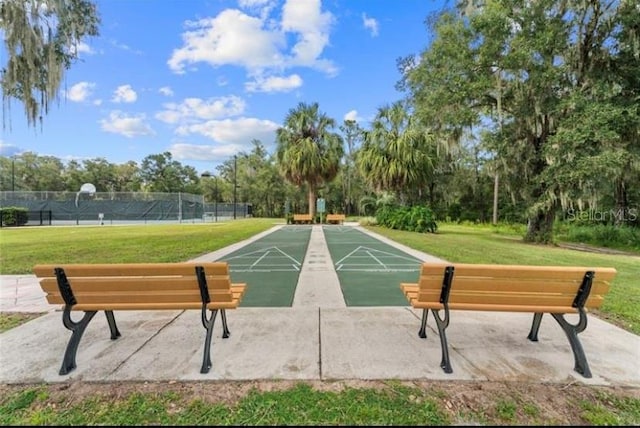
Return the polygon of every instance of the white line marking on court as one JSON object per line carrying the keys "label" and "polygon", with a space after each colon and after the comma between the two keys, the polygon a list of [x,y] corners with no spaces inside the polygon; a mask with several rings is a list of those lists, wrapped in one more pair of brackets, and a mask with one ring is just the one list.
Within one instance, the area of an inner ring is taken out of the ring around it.
{"label": "white line marking on court", "polygon": [[[335,261],[335,265],[341,264],[348,258],[360,250],[362,250],[371,257],[375,259],[380,263],[380,261],[375,258],[371,253],[376,253],[380,255],[389,256],[395,259],[401,259],[409,261],[413,263],[420,263],[420,261],[414,258],[410,257],[406,257],[401,255],[388,252],[368,247],[363,246],[359,246],[352,251],[336,262]],[[352,256],[355,257],[363,257],[361,256]]]}
{"label": "white line marking on court", "polygon": [[336,265],[342,263],[343,261],[354,253],[358,251],[360,248],[364,248],[360,246],[359,246],[352,251],[346,255],[341,259],[335,263]]}
{"label": "white line marking on court", "polygon": [[366,251],[369,256],[375,260],[386,269],[387,269],[386,265],[383,263],[377,258],[369,251]]}
{"label": "white line marking on court", "polygon": [[264,258],[269,254],[270,254],[271,250],[267,251],[251,265],[251,269],[252,268],[256,265]]}
{"label": "white line marking on court", "polygon": [[247,272],[252,273],[250,272],[260,273],[281,272],[292,272],[293,270],[289,268],[287,269],[241,269],[233,268],[232,267],[231,272]]}
{"label": "white line marking on court", "polygon": [[343,272],[388,272],[386,273],[393,272],[419,272],[419,268],[409,269],[401,269],[389,268],[385,269],[371,268],[367,269],[353,268],[345,268],[340,270]]}
{"label": "white line marking on court", "polygon": [[266,254],[273,250],[278,252],[287,258],[291,260],[297,265],[299,266],[301,263],[291,256],[286,253],[275,246],[267,248],[257,250],[247,253],[241,254],[228,258],[227,260],[237,259],[242,258],[246,258],[253,255],[265,253],[260,258],[260,259],[264,258]]}

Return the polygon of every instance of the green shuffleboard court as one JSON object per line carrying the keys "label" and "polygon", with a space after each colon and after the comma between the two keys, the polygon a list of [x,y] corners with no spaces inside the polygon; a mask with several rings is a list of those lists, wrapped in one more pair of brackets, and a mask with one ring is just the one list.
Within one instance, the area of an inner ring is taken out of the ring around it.
{"label": "green shuffleboard court", "polygon": [[400,250],[349,226],[325,226],[323,229],[326,240],[347,306],[407,306],[407,301],[400,289],[400,282],[417,282],[420,267],[422,261]]}
{"label": "green shuffleboard court", "polygon": [[288,226],[275,231],[260,239],[220,259],[229,263],[232,282],[237,283],[247,283],[247,288],[240,307],[291,307],[299,275],[307,249],[311,232],[311,226]]}

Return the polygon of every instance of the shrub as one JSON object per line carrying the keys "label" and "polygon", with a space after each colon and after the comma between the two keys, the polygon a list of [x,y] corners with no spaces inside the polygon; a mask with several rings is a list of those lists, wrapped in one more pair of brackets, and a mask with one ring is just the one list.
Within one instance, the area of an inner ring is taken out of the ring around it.
{"label": "shrub", "polygon": [[412,231],[421,233],[428,232],[435,233],[437,230],[437,224],[432,210],[425,206],[401,207],[383,206],[376,211],[376,220],[378,224],[393,229]]}
{"label": "shrub", "polygon": [[19,226],[27,224],[28,220],[28,209],[21,207],[7,207],[0,210],[0,217],[2,222],[2,226]]}

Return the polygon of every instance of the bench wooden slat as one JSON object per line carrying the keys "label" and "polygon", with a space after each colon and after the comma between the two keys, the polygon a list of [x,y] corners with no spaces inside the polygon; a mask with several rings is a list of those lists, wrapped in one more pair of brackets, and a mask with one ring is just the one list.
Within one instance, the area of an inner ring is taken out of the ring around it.
{"label": "bench wooden slat", "polygon": [[[160,277],[156,278],[148,277],[114,277],[105,278],[83,277],[67,277],[71,284],[74,294],[104,289],[114,292],[143,292],[153,289],[158,291],[183,290],[199,290],[198,280],[193,273],[191,276],[177,277]],[[207,285],[209,290],[229,290],[230,277],[217,275],[215,276],[207,276]],[[48,293],[59,293],[58,283],[56,278],[44,278],[40,280],[41,289]]]}
{"label": "bench wooden slat", "polygon": [[[486,311],[509,312],[540,313],[554,313],[567,314],[578,313],[577,309],[569,306],[565,307],[561,306],[537,306],[533,305],[523,306],[511,306],[491,304],[477,304],[473,305],[469,304],[450,304],[448,309],[453,310]],[[443,305],[433,302],[416,302],[411,305],[416,309],[434,309],[438,310],[443,309]]]}
{"label": "bench wooden slat", "polygon": [[326,219],[327,222],[330,223],[332,222],[341,223],[345,221],[345,215],[343,214],[327,214]]}
{"label": "bench wooden slat", "polygon": [[[531,329],[527,339],[537,341],[542,314],[552,314],[567,336],[574,355],[575,366],[574,370],[588,378],[592,376],[585,356],[577,335],[587,327],[587,309],[600,307],[611,287],[611,283],[617,272],[615,268],[604,268],[553,266],[501,265],[481,265],[446,263],[422,263],[418,283],[401,283],[400,288],[413,308],[423,310],[419,337],[426,338],[427,311],[432,310],[441,340],[442,357],[441,366],[445,373],[452,373],[445,331],[449,324],[451,310],[520,312],[534,313]],[[589,281],[590,287],[582,289],[586,272],[593,272],[594,276]],[[568,314],[579,317],[576,323],[569,322],[564,317]]]}
{"label": "bench wooden slat", "polygon": [[[550,306],[571,307],[575,298],[575,294],[530,293],[512,293],[490,292],[465,292],[452,289],[449,299],[449,305],[452,309],[454,304],[460,305],[493,304],[516,307],[521,306]],[[424,291],[420,290],[417,295],[417,300],[421,302],[439,302],[440,296],[440,291]],[[584,306],[590,308],[595,308],[601,306],[603,300],[602,296],[595,296],[591,295]]]}
{"label": "bench wooden slat", "polygon": [[[575,296],[582,282],[582,278],[561,280],[551,279],[541,281],[536,279],[528,278],[506,278],[500,277],[496,278],[482,277],[463,277],[458,275],[456,270],[452,283],[452,289],[460,290],[479,291],[485,290],[490,291],[536,292],[544,292],[571,293]],[[442,286],[442,275],[438,276],[429,276],[420,276],[419,285],[421,289],[437,290],[441,290]],[[605,294],[610,290],[610,285],[609,281],[597,280],[597,275],[592,284],[591,294]]]}
{"label": "bench wooden slat", "polygon": [[596,272],[595,277],[598,280],[612,281],[617,272],[615,268],[603,268],[560,266],[538,266],[516,265],[449,264],[443,263],[423,263],[421,267],[421,275],[433,275],[442,277],[445,268],[450,265],[455,265],[455,276],[473,277],[510,278],[521,278],[542,280],[547,279],[574,279],[581,280],[586,271],[592,270]]}
{"label": "bench wooden slat", "polygon": [[72,276],[76,277],[81,276],[105,277],[134,276],[173,276],[194,275],[195,266],[203,266],[207,275],[229,275],[229,268],[227,263],[223,262],[209,262],[205,263],[191,262],[182,262],[180,263],[156,263],[114,264],[43,264],[34,266],[33,271],[37,277],[55,277],[55,268],[60,267],[64,267],[65,273],[68,277]]}
{"label": "bench wooden slat", "polygon": [[[232,283],[227,262],[185,262],[178,263],[70,264],[37,264],[33,269],[49,304],[64,305],[63,324],[72,334],[65,352],[60,374],[67,374],[76,368],[76,355],[80,338],[93,317],[85,315],[78,321],[72,321],[71,311],[105,311],[112,339],[120,336],[113,312],[124,310],[202,310],[202,323],[206,331],[204,352],[201,373],[208,373],[211,367],[210,346],[215,317],[213,313],[207,315],[203,309],[222,311],[223,339],[230,337],[224,310],[238,308],[246,289],[246,283]],[[59,279],[56,272],[59,268],[63,274]],[[203,304],[203,297],[210,302]]]}
{"label": "bench wooden slat", "polygon": [[[116,311],[123,310],[186,310],[195,309],[200,310],[203,304],[199,303],[161,303],[142,303],[138,304],[130,303],[121,303],[110,305],[110,310]],[[238,301],[233,301],[231,302],[219,302],[208,305],[207,308],[212,310],[221,309],[236,309],[240,302]],[[104,305],[100,304],[83,304],[74,306],[74,310],[87,311],[99,311],[104,310]]]}
{"label": "bench wooden slat", "polygon": [[[117,303],[138,303],[142,302],[155,303],[163,303],[172,301],[179,302],[192,302],[202,304],[200,290],[154,290],[152,289],[147,291],[118,291],[102,290],[90,292],[85,292],[73,293],[78,304],[103,302],[106,308],[109,304]],[[230,301],[232,296],[230,291],[223,291],[215,292],[209,291],[211,302],[220,301]],[[47,300],[51,303],[64,303],[64,301],[59,293],[52,293],[47,295]]]}

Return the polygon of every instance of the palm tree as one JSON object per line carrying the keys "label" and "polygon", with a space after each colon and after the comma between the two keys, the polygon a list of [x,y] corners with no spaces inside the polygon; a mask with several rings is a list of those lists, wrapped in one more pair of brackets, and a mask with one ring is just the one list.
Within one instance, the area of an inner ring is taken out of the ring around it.
{"label": "palm tree", "polygon": [[432,137],[425,128],[416,125],[402,102],[398,101],[389,106],[379,108],[370,130],[365,132],[363,145],[358,155],[357,164],[368,185],[378,192],[389,190],[395,192],[401,196],[406,195],[409,189],[421,188],[426,185],[433,169],[434,146]]}
{"label": "palm tree", "polygon": [[315,204],[318,187],[329,182],[335,178],[340,168],[340,162],[344,152],[342,138],[332,130],[335,126],[335,120],[320,112],[318,103],[307,104],[302,102],[296,107],[290,110],[285,119],[284,126],[276,130],[276,160],[280,171],[287,181],[299,186],[306,184],[308,189],[309,214],[315,219]]}

